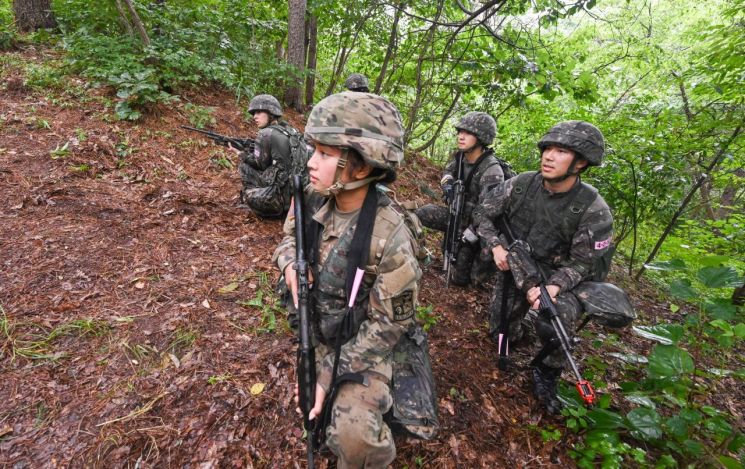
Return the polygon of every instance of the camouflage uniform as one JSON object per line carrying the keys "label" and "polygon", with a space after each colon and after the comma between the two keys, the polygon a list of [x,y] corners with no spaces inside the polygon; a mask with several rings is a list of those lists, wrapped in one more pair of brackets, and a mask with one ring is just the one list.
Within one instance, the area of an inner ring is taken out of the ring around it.
{"label": "camouflage uniform", "polygon": [[[285,121],[261,129],[256,137],[252,152],[241,152],[238,168],[243,186],[241,193],[241,201],[248,206],[258,215],[262,217],[279,217],[284,215],[289,208],[291,196],[291,185],[288,183],[291,165],[291,152],[290,143],[287,135],[278,129],[279,126],[289,126]],[[249,112],[266,111],[276,118],[281,116],[281,107],[276,99],[268,95],[257,95],[249,105]]]}
{"label": "camouflage uniform", "polygon": [[[341,345],[338,374],[359,373],[365,378],[365,384],[346,382],[341,385],[333,405],[331,422],[326,431],[326,443],[337,456],[339,468],[385,467],[395,459],[395,446],[391,431],[382,418],[394,403],[391,388],[393,350],[401,337],[414,322],[421,273],[414,252],[416,244],[400,214],[393,209],[387,196],[379,190],[375,220],[365,272],[352,313],[351,338]],[[312,192],[307,198],[306,208],[312,212],[314,207],[320,207],[312,217],[320,226],[318,261],[314,271],[312,323],[316,343],[317,381],[328,393],[331,385],[336,334],[347,311],[346,279],[349,251],[360,210],[345,214],[336,209],[334,198],[325,199]],[[318,104],[309,118],[306,134],[314,141],[353,148],[362,155],[366,163],[381,167],[394,168],[403,158],[400,119],[395,108],[382,98],[368,94],[358,98],[359,93],[341,93],[327,98]],[[285,237],[274,253],[274,257],[282,273],[295,259],[294,214],[290,211],[283,227]],[[363,129],[361,133],[344,132],[345,128]],[[344,114],[331,111],[345,108]],[[387,128],[374,128],[382,122]],[[327,123],[331,118],[335,126]],[[368,190],[377,190],[374,185]]]}
{"label": "camouflage uniform", "polygon": [[[578,208],[573,203],[582,186],[591,187],[579,181],[568,192],[552,193],[543,187],[543,180],[539,172],[527,172],[503,183],[490,192],[478,210],[481,217],[478,232],[490,250],[499,244],[508,249],[496,226],[495,219],[505,213],[516,239],[521,239],[527,242],[533,250],[533,257],[544,273],[547,285],[558,285],[561,290],[557,298],[557,309],[568,332],[573,331],[582,311],[579,301],[571,292],[581,281],[591,278],[596,261],[602,257],[612,245],[612,215],[608,206],[598,193],[592,202],[585,208],[575,232],[567,237],[563,223],[570,218],[571,211]],[[513,304],[509,318],[510,329],[509,337],[512,342],[522,338],[521,321],[530,308],[524,294],[518,293],[510,296]],[[499,322],[504,275],[499,275],[490,307],[490,332],[495,332]],[[553,338],[553,329],[548,319],[540,315],[535,325],[537,333],[543,343]],[[547,365],[556,368],[562,368],[565,358],[561,350],[557,350],[543,361]],[[523,182],[528,179],[526,194],[520,195],[513,194],[514,186]],[[522,285],[523,293],[535,285]]]}
{"label": "camouflage uniform", "polygon": [[[480,205],[486,192],[504,180],[504,173],[491,148],[483,149],[483,159],[478,166],[464,161],[464,173],[461,180],[467,181],[471,173],[475,171],[465,192],[465,202],[460,226],[464,232],[469,226],[474,233],[478,222],[473,215],[474,208]],[[476,286],[481,286],[493,275],[495,268],[491,253],[481,241],[471,243],[462,241],[451,274],[451,281],[457,285],[467,285],[471,283]],[[468,131],[477,136],[483,146],[491,145],[496,133],[496,124],[492,118],[485,113],[473,112],[466,115],[455,128]],[[449,207],[429,204],[415,210],[423,226],[446,233],[449,219]],[[458,153],[455,153],[452,159],[445,169],[441,181],[441,185],[451,184],[457,178],[457,163]]]}

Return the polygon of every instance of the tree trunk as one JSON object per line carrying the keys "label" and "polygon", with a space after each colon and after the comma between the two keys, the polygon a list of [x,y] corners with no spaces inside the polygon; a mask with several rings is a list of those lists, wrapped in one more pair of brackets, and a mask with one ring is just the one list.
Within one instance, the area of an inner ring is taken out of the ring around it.
{"label": "tree trunk", "polygon": [[19,30],[25,32],[35,31],[42,28],[53,28],[57,27],[57,23],[51,8],[51,0],[13,0],[13,7],[16,25]]}
{"label": "tree trunk", "polygon": [[314,15],[310,15],[308,23],[307,39],[307,67],[308,73],[306,78],[305,93],[305,104],[309,106],[314,103],[315,79],[315,72],[317,64],[317,17]]}
{"label": "tree trunk", "polygon": [[305,66],[305,26],[306,0],[289,0],[288,37],[288,63],[296,69],[295,73],[289,80],[285,97],[285,104],[299,112],[302,111],[302,99],[303,77]]}
{"label": "tree trunk", "polygon": [[131,21],[141,40],[145,46],[150,46],[150,41],[149,37],[141,20],[131,0],[124,0],[130,13]]}
{"label": "tree trunk", "polygon": [[381,88],[386,75],[389,63],[394,54],[394,52],[398,44],[398,26],[401,14],[401,8],[397,8],[395,11],[387,48],[380,72],[376,80],[374,90],[374,94],[380,94]]}

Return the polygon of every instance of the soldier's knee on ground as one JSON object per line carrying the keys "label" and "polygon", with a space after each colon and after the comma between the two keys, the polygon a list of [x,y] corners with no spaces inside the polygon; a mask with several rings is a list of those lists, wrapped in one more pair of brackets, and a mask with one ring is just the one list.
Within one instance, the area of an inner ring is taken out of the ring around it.
{"label": "soldier's knee on ground", "polygon": [[378,379],[369,379],[369,386],[346,382],[340,389],[335,402],[331,422],[327,431],[327,445],[339,457],[338,468],[385,467],[395,459],[395,446],[391,430],[383,421],[383,415],[391,408],[393,401],[388,384]]}

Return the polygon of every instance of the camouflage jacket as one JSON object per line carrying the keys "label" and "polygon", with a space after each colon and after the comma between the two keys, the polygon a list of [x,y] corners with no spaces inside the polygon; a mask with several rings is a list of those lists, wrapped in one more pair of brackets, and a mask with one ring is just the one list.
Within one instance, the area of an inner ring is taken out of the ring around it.
{"label": "camouflage jacket", "polygon": [[[414,252],[415,243],[401,216],[389,206],[390,200],[383,194],[379,194],[379,202],[367,265],[358,298],[363,299],[357,303],[362,312],[356,334],[342,346],[339,364],[339,375],[351,372],[376,372],[390,379],[392,372],[392,352],[400,337],[415,320],[418,291],[418,284],[421,274]],[[335,219],[334,202],[331,198],[313,215],[313,219],[322,225],[317,273],[317,280],[312,289],[315,299],[313,319],[316,337],[326,318],[338,318],[346,312],[346,292],[343,287],[346,277],[346,247],[351,240],[359,212],[341,223]],[[295,215],[290,211],[283,227],[285,237],[275,251],[273,258],[283,273],[286,266],[295,261]],[[329,347],[330,353],[316,359],[321,363],[317,382],[328,391],[330,385],[334,357],[333,348]]]}
{"label": "camouflage jacket", "polygon": [[[506,239],[500,235],[496,218],[506,213],[515,238],[527,241],[532,249],[532,256],[548,275],[547,283],[559,286],[563,292],[570,290],[592,275],[597,261],[612,247],[612,214],[607,204],[592,186],[579,181],[567,192],[553,193],[544,188],[541,173],[527,172],[501,183],[486,195],[483,202],[476,211],[480,222],[476,231],[490,249],[498,245],[506,246]],[[581,189],[592,195],[586,207],[579,206],[576,200]],[[514,189],[516,185],[526,188],[523,195],[516,194]],[[577,226],[568,226],[567,220],[579,219]]]}
{"label": "camouflage jacket", "polygon": [[281,132],[272,127],[282,125],[287,125],[285,122],[278,124],[273,124],[262,129],[258,132],[252,152],[242,152],[240,156],[240,164],[244,164],[261,172],[261,179],[265,187],[275,184],[279,177],[283,185],[287,178],[283,176],[291,166],[291,152],[289,139]]}
{"label": "camouflage jacket", "polygon": [[[464,161],[464,168],[463,181],[465,182],[473,170],[477,171],[472,177],[468,187],[466,187],[466,199],[463,213],[462,226],[464,229],[471,224],[475,226],[479,223],[474,222],[473,215],[474,208],[480,205],[488,190],[504,181],[504,174],[500,165],[497,161],[491,148],[486,148],[484,152],[485,157],[478,166]],[[457,170],[456,157],[459,152],[456,152],[453,157],[444,170],[441,184],[452,183],[457,177]]]}

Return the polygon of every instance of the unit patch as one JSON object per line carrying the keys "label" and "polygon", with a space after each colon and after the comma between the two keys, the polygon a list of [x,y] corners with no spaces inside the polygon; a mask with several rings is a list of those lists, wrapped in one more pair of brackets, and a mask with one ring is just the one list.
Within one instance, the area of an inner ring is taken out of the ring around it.
{"label": "unit patch", "polygon": [[394,314],[394,321],[403,321],[413,317],[415,312],[413,295],[413,291],[406,291],[391,300]]}
{"label": "unit patch", "polygon": [[595,244],[595,250],[601,250],[606,248],[610,245],[611,241],[611,238],[608,238],[608,239],[600,241],[596,241]]}

